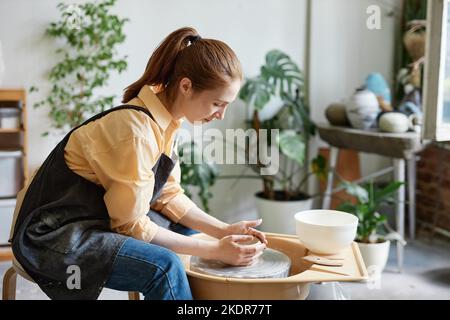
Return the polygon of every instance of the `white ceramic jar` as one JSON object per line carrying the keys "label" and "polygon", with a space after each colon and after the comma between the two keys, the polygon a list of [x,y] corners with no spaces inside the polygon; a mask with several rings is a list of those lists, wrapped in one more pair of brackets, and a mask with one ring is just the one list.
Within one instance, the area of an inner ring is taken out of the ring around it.
{"label": "white ceramic jar", "polygon": [[402,113],[398,112],[389,112],[382,115],[379,120],[379,126],[380,130],[387,132],[394,133],[402,133],[406,132],[410,129],[414,129],[414,122],[413,122],[415,115],[409,117]]}
{"label": "white ceramic jar", "polygon": [[296,228],[295,215],[297,212],[311,209],[313,205],[313,199],[309,198],[304,200],[288,201],[279,201],[266,199],[255,195],[256,206],[260,217],[263,221],[260,227],[262,231],[276,233],[296,235]]}
{"label": "white ceramic jar", "polygon": [[365,130],[369,128],[373,125],[380,110],[378,101],[376,95],[372,92],[364,88],[359,88],[348,101],[346,105],[346,111],[349,121],[354,128],[361,129]]}

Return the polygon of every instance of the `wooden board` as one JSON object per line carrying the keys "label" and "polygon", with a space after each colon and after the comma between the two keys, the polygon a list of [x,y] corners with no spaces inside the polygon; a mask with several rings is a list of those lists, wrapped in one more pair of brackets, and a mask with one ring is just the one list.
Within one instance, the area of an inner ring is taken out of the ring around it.
{"label": "wooden board", "polygon": [[324,124],[318,124],[317,128],[321,139],[330,145],[342,149],[348,149],[395,158],[406,159],[412,159],[416,153],[422,150],[426,144],[421,141],[420,134],[415,132],[397,133],[388,133],[379,131],[375,129],[367,130],[361,130],[352,128],[332,126]]}
{"label": "wooden board", "polygon": [[[197,280],[203,284],[203,281],[212,281],[218,284],[228,284],[232,283],[237,284],[275,284],[280,286],[294,284],[318,282],[341,281],[360,281],[368,278],[368,274],[360,253],[357,243],[354,242],[341,254],[343,258],[343,267],[332,267],[316,265],[305,262],[302,258],[309,254],[308,250],[300,243],[296,235],[290,235],[271,233],[265,233],[268,240],[268,248],[280,251],[287,255],[291,260],[291,265],[289,277],[280,278],[252,279],[219,277],[190,269],[192,256],[188,255],[178,254],[183,263],[190,280],[193,282]],[[214,241],[215,239],[204,234],[196,234],[191,237],[205,240]]]}

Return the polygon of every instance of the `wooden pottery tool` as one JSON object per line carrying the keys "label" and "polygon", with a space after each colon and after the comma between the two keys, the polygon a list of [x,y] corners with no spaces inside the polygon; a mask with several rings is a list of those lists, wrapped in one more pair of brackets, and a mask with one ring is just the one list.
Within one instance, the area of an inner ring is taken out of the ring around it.
{"label": "wooden pottery tool", "polygon": [[323,269],[315,267],[311,267],[310,270],[315,271],[323,272],[328,273],[339,275],[346,276],[351,276],[351,274],[344,272],[335,271],[333,270]]}
{"label": "wooden pottery tool", "polygon": [[322,256],[320,256],[313,254],[309,254],[311,255],[304,256],[302,259],[306,261],[310,262],[314,264],[328,266],[342,267],[343,265],[343,259],[330,258],[326,258]]}

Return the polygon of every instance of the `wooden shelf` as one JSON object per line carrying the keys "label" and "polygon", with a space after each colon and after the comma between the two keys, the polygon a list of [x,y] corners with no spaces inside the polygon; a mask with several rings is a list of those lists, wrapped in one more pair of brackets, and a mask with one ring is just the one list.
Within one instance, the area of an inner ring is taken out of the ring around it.
{"label": "wooden shelf", "polygon": [[28,170],[28,140],[27,131],[28,127],[27,116],[26,89],[8,89],[0,88],[0,105],[9,108],[17,108],[19,111],[19,120],[18,125],[21,127],[15,128],[0,128],[0,152],[7,152],[20,151],[22,155],[18,156],[21,160],[20,169],[22,173],[21,176],[21,180],[19,185],[24,186],[27,184],[29,175]]}
{"label": "wooden shelf", "polygon": [[18,133],[23,131],[24,130],[20,128],[12,129],[6,129],[0,128],[0,134],[3,133]]}
{"label": "wooden shelf", "polygon": [[0,152],[14,152],[18,151],[22,152],[23,155],[24,153],[24,151],[22,146],[16,147],[2,147],[0,144]]}

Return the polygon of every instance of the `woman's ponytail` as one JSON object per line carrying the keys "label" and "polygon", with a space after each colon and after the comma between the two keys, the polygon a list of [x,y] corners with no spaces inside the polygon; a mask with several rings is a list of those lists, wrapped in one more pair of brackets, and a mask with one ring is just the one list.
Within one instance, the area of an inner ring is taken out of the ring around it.
{"label": "woman's ponytail", "polygon": [[189,37],[199,35],[195,29],[188,27],[184,27],[173,32],[168,36],[167,36],[154,52],[148,62],[144,73],[141,78],[126,88],[122,102],[126,102],[137,96],[141,88],[145,85],[156,86],[158,90],[164,90],[164,88],[168,83],[173,72],[178,54],[182,50],[189,45]]}
{"label": "woman's ponytail", "polygon": [[141,88],[145,85],[149,85],[155,87],[157,92],[168,90],[168,96],[172,100],[176,86],[181,77],[187,77],[191,79],[194,88],[207,89],[226,83],[229,78],[240,77],[242,80],[242,73],[239,61],[233,51],[224,43],[220,41],[212,39],[202,39],[194,28],[188,27],[184,27],[173,32],[166,37],[153,53],[148,62],[144,73],[141,78],[126,88],[124,94],[122,102],[125,103],[137,96]]}

